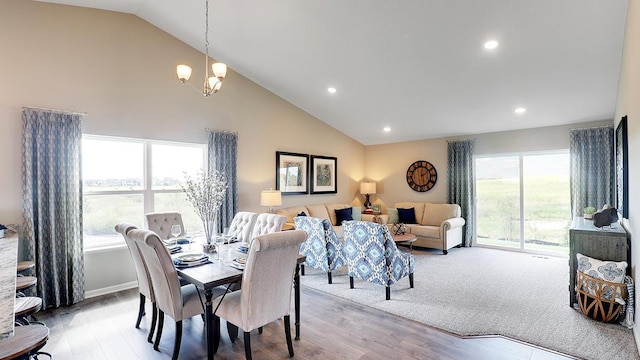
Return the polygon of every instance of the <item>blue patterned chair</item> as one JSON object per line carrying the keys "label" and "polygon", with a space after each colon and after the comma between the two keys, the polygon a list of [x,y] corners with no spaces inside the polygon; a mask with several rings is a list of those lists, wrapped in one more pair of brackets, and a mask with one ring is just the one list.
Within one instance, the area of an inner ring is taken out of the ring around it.
{"label": "blue patterned chair", "polygon": [[404,277],[409,275],[410,288],[414,288],[413,274],[415,261],[412,254],[400,251],[397,247],[389,230],[386,225],[369,222],[357,221],[345,221],[343,225],[344,236],[343,253],[347,263],[350,280],[350,288],[354,288],[354,277],[385,286],[386,290],[386,300],[390,300],[390,286]]}
{"label": "blue patterned chair", "polygon": [[[306,256],[305,264],[311,267],[323,270],[328,273],[328,283],[332,284],[332,271],[345,265],[345,260],[342,253],[342,244],[335,233],[329,220],[305,216],[299,216],[294,218],[295,228],[298,230],[304,230],[307,234],[307,240],[301,244],[300,253]],[[304,267],[302,272],[304,276]]]}

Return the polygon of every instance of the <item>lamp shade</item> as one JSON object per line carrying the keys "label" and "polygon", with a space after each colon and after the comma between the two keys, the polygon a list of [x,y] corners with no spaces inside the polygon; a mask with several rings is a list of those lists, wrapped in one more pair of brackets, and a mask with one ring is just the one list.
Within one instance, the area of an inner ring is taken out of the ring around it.
{"label": "lamp shade", "polygon": [[374,182],[364,182],[360,184],[360,193],[363,194],[376,194],[376,183]]}
{"label": "lamp shade", "polygon": [[185,81],[189,80],[190,77],[192,72],[192,68],[186,65],[177,65],[177,75],[180,81],[184,82]]}
{"label": "lamp shade", "polygon": [[277,190],[265,190],[261,192],[260,203],[261,206],[267,206],[271,207],[274,206],[278,206],[282,204],[282,201],[281,192]]}
{"label": "lamp shade", "polygon": [[226,64],[222,63],[215,63],[213,64],[212,65],[212,70],[214,74],[215,77],[221,80],[225,78],[227,72],[227,68]]}

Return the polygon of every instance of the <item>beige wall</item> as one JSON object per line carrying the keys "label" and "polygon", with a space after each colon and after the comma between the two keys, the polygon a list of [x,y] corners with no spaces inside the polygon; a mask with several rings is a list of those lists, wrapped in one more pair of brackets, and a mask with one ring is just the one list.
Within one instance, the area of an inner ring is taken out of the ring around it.
{"label": "beige wall", "polygon": [[[253,211],[266,211],[259,204],[259,191],[275,187],[275,152],[279,150],[338,157],[338,195],[284,196],[283,206],[327,202],[351,202],[364,172],[364,146],[231,70],[220,93],[209,98],[204,98],[187,85],[181,86],[175,75],[175,66],[179,63],[192,64],[195,79],[204,76],[204,60],[201,53],[133,15],[23,0],[3,0],[0,6],[0,47],[2,51],[0,71],[0,162],[2,169],[0,180],[0,223],[18,223],[22,222],[21,153],[21,106],[28,106],[86,112],[83,122],[83,133],[206,143],[205,128],[238,132],[239,209]],[[91,290],[134,280],[133,271],[129,277],[117,275],[105,280],[101,265],[105,257],[118,258],[128,264],[128,253],[120,250],[113,254],[98,253],[86,255],[87,289]]]}
{"label": "beige wall", "polygon": [[[627,20],[621,68],[615,117],[617,125],[622,116],[628,115],[629,173],[629,219],[624,222],[631,235],[631,242],[632,274],[637,284],[637,263],[640,258],[640,246],[637,239],[640,234],[640,220],[633,215],[640,217],[640,168],[640,118],[640,0],[628,0]],[[638,315],[636,318],[636,324],[634,328],[634,333],[636,340],[636,344],[640,344],[640,328]],[[635,304],[639,304],[640,296],[636,290]]]}

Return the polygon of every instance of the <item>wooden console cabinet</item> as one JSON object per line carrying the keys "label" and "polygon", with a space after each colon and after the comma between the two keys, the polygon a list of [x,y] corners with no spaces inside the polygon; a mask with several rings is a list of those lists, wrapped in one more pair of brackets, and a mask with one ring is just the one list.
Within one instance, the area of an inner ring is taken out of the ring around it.
{"label": "wooden console cabinet", "polygon": [[571,308],[576,301],[575,282],[577,267],[576,253],[580,253],[586,256],[602,260],[615,261],[625,261],[628,263],[627,272],[628,275],[631,268],[630,243],[627,233],[619,222],[612,224],[611,228],[607,227],[599,228],[595,227],[592,220],[587,220],[581,217],[576,217],[572,222],[569,234],[570,249],[569,260],[570,275],[569,294],[569,305]]}

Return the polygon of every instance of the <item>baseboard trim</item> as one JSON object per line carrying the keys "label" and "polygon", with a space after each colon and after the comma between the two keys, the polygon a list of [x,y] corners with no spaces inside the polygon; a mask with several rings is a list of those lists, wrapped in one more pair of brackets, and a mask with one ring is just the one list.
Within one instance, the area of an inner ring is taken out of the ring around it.
{"label": "baseboard trim", "polygon": [[120,291],[127,290],[132,288],[136,288],[138,285],[137,281],[129,282],[112,286],[107,287],[88,291],[85,291],[85,299],[91,298],[112,293]]}

